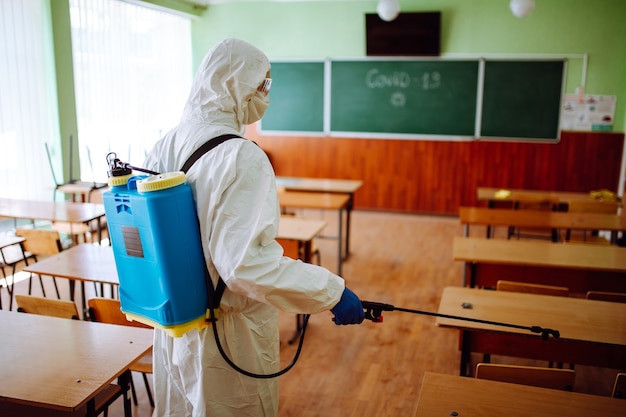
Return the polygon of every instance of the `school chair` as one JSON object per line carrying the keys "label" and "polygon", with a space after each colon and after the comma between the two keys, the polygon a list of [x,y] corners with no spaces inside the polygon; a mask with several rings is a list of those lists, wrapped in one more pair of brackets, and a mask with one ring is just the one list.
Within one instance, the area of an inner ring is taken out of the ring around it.
{"label": "school chair", "polygon": [[71,301],[52,299],[27,295],[16,294],[15,299],[18,312],[50,316],[78,320],[79,316],[78,310],[75,303]]}
{"label": "school chair", "polygon": [[573,391],[575,376],[575,370],[565,369],[498,364],[479,363],[476,367],[476,378],[504,382],[554,389],[569,391]]}
{"label": "school chair", "polygon": [[[51,229],[42,229],[21,227],[16,229],[15,234],[26,239],[22,244],[25,254],[25,262],[28,266],[28,259],[32,259],[36,263],[38,256],[48,256],[56,254],[62,251],[63,247],[60,236],[58,231]],[[58,299],[60,299],[60,295],[55,277],[52,277],[55,290]],[[29,278],[28,294],[32,294],[32,272]],[[46,295],[42,278],[40,275],[39,280],[42,292],[45,298]]]}
{"label": "school chair", "polygon": [[569,294],[569,288],[565,287],[540,284],[536,284],[504,280],[498,280],[496,284],[496,289],[499,291],[506,291],[527,293],[544,295],[559,296],[563,296],[567,297]]}
{"label": "school chair", "polygon": [[618,373],[616,376],[615,381],[612,392],[612,397],[615,398],[626,399],[626,373]]}

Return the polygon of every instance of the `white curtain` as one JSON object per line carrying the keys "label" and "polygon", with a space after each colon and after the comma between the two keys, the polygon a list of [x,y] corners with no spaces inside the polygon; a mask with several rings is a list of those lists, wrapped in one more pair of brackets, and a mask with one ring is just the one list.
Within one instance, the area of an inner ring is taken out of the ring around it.
{"label": "white curtain", "polygon": [[56,98],[56,89],[48,1],[42,0],[0,0],[0,197],[45,200],[52,199],[55,185],[46,154],[44,143],[49,143],[53,152],[58,149],[59,139],[58,114]]}
{"label": "white curtain", "polygon": [[75,86],[81,171],[81,179],[85,181],[106,181],[106,154],[112,150],[123,161],[140,167],[147,153],[156,141],[178,122],[188,95],[193,73],[191,51],[191,36],[190,19],[117,0],[70,0]]}

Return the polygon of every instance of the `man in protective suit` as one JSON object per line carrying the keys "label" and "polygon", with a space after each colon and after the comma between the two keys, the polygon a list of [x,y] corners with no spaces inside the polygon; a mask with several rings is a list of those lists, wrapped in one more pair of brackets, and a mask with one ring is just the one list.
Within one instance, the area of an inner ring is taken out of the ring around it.
{"label": "man in protective suit", "polygon": [[[202,156],[187,172],[187,181],[193,192],[199,220],[204,255],[214,286],[220,275],[226,284],[216,324],[220,340],[226,353],[237,366],[251,373],[268,374],[279,372],[278,309],[290,313],[316,313],[331,310],[336,324],[357,324],[363,322],[363,311],[359,298],[346,287],[343,279],[321,267],[283,257],[283,248],[276,242],[280,213],[274,172],[264,151],[251,141],[234,137]],[[269,104],[270,64],[266,55],[250,44],[238,39],[227,39],[216,45],[204,58],[196,74],[180,123],[158,142],[147,157],[145,167],[158,172],[180,171],[187,158],[204,143],[223,134],[243,134],[246,125],[260,120]],[[179,338],[172,338],[163,331],[155,328],[154,345],[154,362],[155,416],[247,416],[251,417],[276,416],[278,408],[278,378],[258,379],[240,374],[226,363],[217,349],[211,326],[198,330],[192,330]]]}

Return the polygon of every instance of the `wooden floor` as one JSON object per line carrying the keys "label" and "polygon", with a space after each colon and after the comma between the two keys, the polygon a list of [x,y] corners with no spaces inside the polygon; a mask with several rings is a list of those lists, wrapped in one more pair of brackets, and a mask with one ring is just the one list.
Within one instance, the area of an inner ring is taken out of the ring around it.
{"label": "wooden floor", "polygon": [[[280,394],[279,417],[328,417],[332,416],[379,417],[404,417],[413,415],[423,375],[427,371],[458,375],[460,359],[457,330],[436,327],[434,318],[399,312],[387,312],[382,323],[365,322],[359,326],[335,326],[328,312],[311,317],[300,359],[292,370],[280,377]],[[443,287],[462,284],[462,263],[452,261],[452,241],[454,236],[463,236],[463,230],[457,218],[396,214],[357,211],[353,213],[350,258],[344,263],[343,270],[347,285],[365,300],[382,302],[405,308],[436,311]],[[616,371],[576,366],[576,391],[609,396]],[[291,361],[296,347],[287,343],[295,328],[295,317],[281,313],[281,351],[283,367]],[[322,265],[336,271],[336,240],[319,239],[316,243],[321,252]],[[139,406],[134,409],[134,417],[148,417],[151,412],[140,375],[134,375],[139,396]],[[526,364],[530,362],[512,358],[494,357],[491,361]],[[115,403],[108,414],[114,417],[123,416],[121,404]],[[334,234],[335,215],[325,214],[329,223],[327,234]],[[59,278],[63,299],[68,297],[67,283]],[[16,285],[18,294],[26,291],[25,281]],[[305,212],[307,216],[316,218],[325,215],[318,212]],[[8,298],[3,290],[3,304],[6,310]],[[93,295],[93,286],[87,286],[88,296]],[[472,228],[472,235],[482,233],[478,228]],[[45,276],[47,287],[51,279]],[[41,291],[35,285],[35,294]]]}

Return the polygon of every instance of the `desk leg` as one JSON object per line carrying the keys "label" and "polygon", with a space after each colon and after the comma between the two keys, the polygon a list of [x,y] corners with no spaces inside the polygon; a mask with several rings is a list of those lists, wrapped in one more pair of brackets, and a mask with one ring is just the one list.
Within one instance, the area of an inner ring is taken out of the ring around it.
{"label": "desk leg", "polygon": [[97,417],[97,415],[95,407],[95,397],[89,400],[86,405],[87,410],[86,415],[88,417]]}
{"label": "desk leg", "polygon": [[85,281],[80,281],[81,292],[81,296],[82,300],[81,301],[82,305],[83,317],[84,320],[89,320],[88,315],[88,311],[86,303]]}
{"label": "desk leg", "polygon": [[337,275],[342,276],[343,246],[343,241],[342,237],[343,233],[343,208],[339,208],[339,219],[338,224],[339,228],[338,239],[338,271]]}
{"label": "desk leg", "polygon": [[472,288],[476,287],[476,274],[477,264],[474,262],[465,262],[465,267],[463,273],[464,274],[463,279],[463,286],[468,286]]}
{"label": "desk leg", "polygon": [[[306,263],[311,263],[312,249],[312,241],[308,241],[304,242],[300,241],[298,242],[299,248],[299,255],[301,260]],[[288,344],[293,344],[300,336],[304,323],[304,314],[296,314],[296,330],[293,335],[288,341]]]}
{"label": "desk leg", "polygon": [[304,315],[302,314],[296,314],[296,330],[291,338],[288,340],[288,344],[292,344],[297,340],[298,340],[301,334],[302,326],[303,328]]}
{"label": "desk leg", "polygon": [[471,353],[469,350],[469,338],[471,335],[467,332],[460,330],[459,332],[461,352],[460,365],[460,376],[466,376],[470,375],[468,368],[471,364]]}
{"label": "desk leg", "polygon": [[131,376],[131,371],[127,369],[127,370],[118,377],[118,383],[122,389],[122,393],[124,409],[124,417],[132,417],[132,408],[130,396],[130,387],[132,375]]}
{"label": "desk leg", "polygon": [[346,224],[345,253],[344,260],[347,259],[350,253],[350,234],[351,218],[351,214],[353,207],[353,198],[354,198],[353,194],[349,194],[350,197],[346,205]]}

